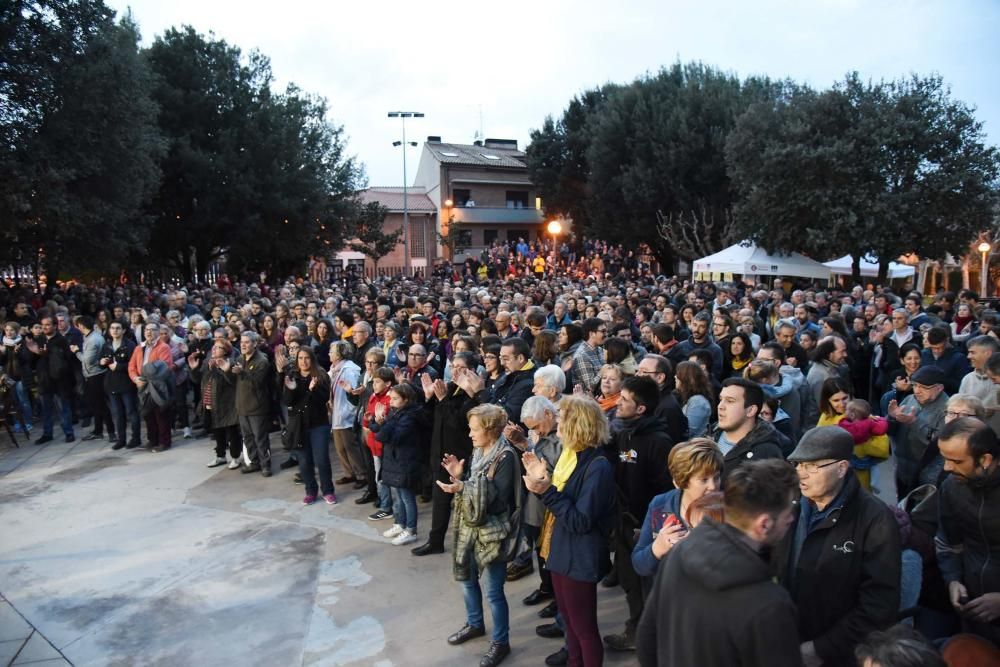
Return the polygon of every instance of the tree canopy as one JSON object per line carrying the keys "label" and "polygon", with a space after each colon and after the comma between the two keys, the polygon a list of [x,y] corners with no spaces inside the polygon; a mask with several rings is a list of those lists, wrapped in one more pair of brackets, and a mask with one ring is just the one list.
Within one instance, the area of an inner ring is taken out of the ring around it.
{"label": "tree canopy", "polygon": [[139,52],[139,31],[128,15],[116,25],[113,13],[101,3],[50,0],[33,2],[6,2],[0,10],[0,145],[0,217],[6,222],[0,229],[0,260],[19,266],[37,265],[43,256],[50,273],[113,266],[148,242],[148,223],[141,209],[158,183],[162,146],[156,124],[156,107],[150,97],[151,75]]}
{"label": "tree canopy", "polygon": [[574,97],[558,120],[549,117],[532,133],[527,155],[529,171],[549,214],[566,214],[583,233],[616,242],[647,242],[664,259],[693,259],[740,240],[754,240],[770,251],[799,251],[824,261],[850,253],[856,260],[868,253],[880,258],[884,272],[890,260],[910,252],[931,258],[963,254],[974,235],[994,226],[998,160],[971,108],[952,98],[941,78],[912,76],[892,82],[864,82],[855,72],[825,91],[755,76],[744,79],[699,63],[677,64],[624,85],[608,84]]}

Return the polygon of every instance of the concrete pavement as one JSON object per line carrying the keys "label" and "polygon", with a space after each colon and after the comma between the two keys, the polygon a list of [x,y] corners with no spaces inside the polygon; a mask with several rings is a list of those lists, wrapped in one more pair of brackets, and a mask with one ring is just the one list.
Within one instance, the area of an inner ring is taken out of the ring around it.
{"label": "concrete pavement", "polygon": [[[14,450],[3,433],[0,442],[0,665],[263,665],[272,666],[398,665],[475,665],[489,644],[484,638],[453,648],[444,639],[465,622],[460,586],[453,579],[448,554],[414,558],[407,547],[392,547],[381,534],[391,523],[366,521],[371,505],[357,506],[353,489],[338,489],[339,505],[301,506],[302,487],[291,482],[294,470],[277,472],[271,479],[205,466],[213,453],[208,440],[178,441],[169,452],[113,451],[103,442],[28,444]],[[538,665],[562,644],[535,636],[536,612],[519,601],[537,585],[537,574],[506,585],[511,611],[512,654],[504,665]],[[620,632],[626,611],[621,590],[599,590],[601,633]],[[634,655],[607,655],[608,665],[636,665]],[[421,538],[430,523],[429,505],[420,505]],[[275,436],[277,462],[285,459]]]}

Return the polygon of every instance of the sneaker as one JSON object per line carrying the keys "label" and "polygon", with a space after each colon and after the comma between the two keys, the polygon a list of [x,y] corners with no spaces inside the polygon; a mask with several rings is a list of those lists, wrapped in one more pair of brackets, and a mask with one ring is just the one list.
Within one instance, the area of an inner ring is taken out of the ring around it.
{"label": "sneaker", "polygon": [[227,467],[230,470],[235,470],[240,468],[241,464],[239,460],[233,459],[235,460],[230,461]]}
{"label": "sneaker", "polygon": [[304,505],[311,505],[316,501],[317,497],[316,495],[307,495],[303,498],[302,503]]}
{"label": "sneaker", "polygon": [[183,438],[186,439],[192,439],[193,437],[192,431],[191,427],[185,427],[183,430]]}
{"label": "sneaker", "polygon": [[293,478],[293,483],[298,484],[304,484],[304,483],[303,479],[300,473],[296,473],[294,477]]}
{"label": "sneaker", "polygon": [[337,500],[335,494],[326,494],[322,497],[328,505],[337,505]]}
{"label": "sneaker", "polygon": [[385,510],[380,509],[367,517],[371,521],[378,521],[386,519],[391,517],[392,513]]}
{"label": "sneaker", "polygon": [[398,524],[394,524],[392,527],[383,532],[383,536],[387,538],[393,538],[399,535],[405,530],[404,527]]}
{"label": "sneaker", "polygon": [[298,467],[298,461],[294,458],[290,457],[279,465],[279,468],[283,470]]}
{"label": "sneaker", "polygon": [[391,544],[398,546],[409,544],[418,540],[415,530],[411,532],[410,530],[403,530],[392,540]]}
{"label": "sneaker", "polygon": [[497,667],[510,653],[510,647],[509,643],[491,642],[489,650],[481,659],[479,663],[480,667]]}
{"label": "sneaker", "polygon": [[223,457],[215,457],[206,467],[212,468],[224,465],[226,464],[226,459]]}

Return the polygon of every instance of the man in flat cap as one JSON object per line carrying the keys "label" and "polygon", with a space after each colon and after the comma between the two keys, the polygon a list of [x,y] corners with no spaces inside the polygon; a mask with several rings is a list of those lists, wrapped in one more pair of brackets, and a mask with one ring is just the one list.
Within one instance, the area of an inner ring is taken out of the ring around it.
{"label": "man in flat cap", "polygon": [[888,410],[890,425],[889,432],[896,460],[897,493],[901,498],[921,484],[936,484],[943,469],[943,462],[937,448],[937,436],[944,423],[945,413],[948,396],[944,391],[946,379],[943,371],[936,366],[926,366],[917,370],[910,378],[914,393],[899,404],[894,400],[889,403]]}
{"label": "man in flat cap", "polygon": [[894,623],[900,601],[901,546],[899,528],[889,507],[862,487],[850,466],[854,443],[847,431],[837,426],[810,428],[788,458],[796,467],[802,496],[796,521],[773,554],[778,580],[789,592],[798,609],[798,628],[804,665],[854,665],[854,648],[872,631],[885,629]]}

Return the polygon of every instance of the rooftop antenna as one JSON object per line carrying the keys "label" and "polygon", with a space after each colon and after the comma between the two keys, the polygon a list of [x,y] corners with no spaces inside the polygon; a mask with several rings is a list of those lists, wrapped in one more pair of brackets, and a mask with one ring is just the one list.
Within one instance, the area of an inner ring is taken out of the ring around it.
{"label": "rooftop antenna", "polygon": [[483,125],[482,106],[480,104],[478,108],[479,112],[479,130],[474,133],[474,141],[484,141]]}

